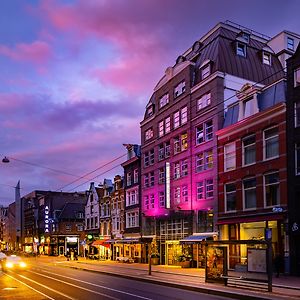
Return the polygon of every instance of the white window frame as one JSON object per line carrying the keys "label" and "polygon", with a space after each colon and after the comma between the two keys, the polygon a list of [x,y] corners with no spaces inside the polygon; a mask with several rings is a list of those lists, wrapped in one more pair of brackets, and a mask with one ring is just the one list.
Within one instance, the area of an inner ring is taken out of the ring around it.
{"label": "white window frame", "polygon": [[236,169],[236,143],[234,142],[230,142],[232,143],[225,144],[224,147],[224,172],[229,171]]}
{"label": "white window frame", "polygon": [[[225,212],[235,212],[236,210],[237,200],[237,196],[236,192],[237,192],[236,184],[233,182],[229,182],[224,185],[224,196],[225,204],[224,202]],[[235,196],[235,209],[233,210],[229,210],[228,207],[228,196],[234,194]],[[235,189],[231,191],[227,191],[227,187],[229,186],[234,186]]]}
{"label": "white window frame", "polygon": [[165,155],[165,149],[164,144],[160,144],[158,148],[158,160],[160,161],[164,159]]}
{"label": "white window frame", "polygon": [[182,202],[188,202],[188,187],[187,185],[183,185],[181,190],[182,196]]}
{"label": "white window frame", "polygon": [[[274,207],[279,205],[280,203],[280,184],[279,173],[277,170],[276,172],[272,172],[264,174],[263,178],[264,186],[264,206],[267,207]],[[274,186],[276,185],[277,187],[277,203],[276,203],[272,205],[267,205],[267,197],[266,193],[268,185],[269,186]],[[269,176],[273,175],[276,174],[278,175],[278,181],[274,183],[266,183],[266,177]]]}
{"label": "white window frame", "polygon": [[181,177],[187,176],[188,174],[188,161],[189,160],[185,159],[181,161]]}
{"label": "white window frame", "polygon": [[169,103],[169,94],[167,93],[163,95],[159,100],[159,108],[161,108],[165,106]]}
{"label": "white window frame", "polygon": [[159,184],[164,184],[165,182],[165,169],[163,168],[159,168],[159,176],[158,180]]}
{"label": "white window frame", "polygon": [[145,195],[144,197],[144,201],[145,209],[148,210],[149,210],[150,207],[149,202],[149,195]]}
{"label": "white window frame", "polygon": [[287,49],[290,50],[294,51],[295,43],[294,39],[290,37],[287,37]]}
{"label": "white window frame", "polygon": [[211,93],[209,93],[211,92],[207,93],[200,97],[197,101],[197,109],[198,111],[201,110],[206,107],[210,105],[211,103]]}
{"label": "white window frame", "polygon": [[294,87],[296,87],[300,86],[300,67],[294,70]]}
{"label": "white window frame", "polygon": [[181,200],[181,188],[179,187],[175,187],[174,190],[174,203],[176,204],[180,204]]}
{"label": "white window frame", "polygon": [[[242,181],[243,195],[243,210],[247,211],[248,210],[252,210],[257,209],[257,202],[256,187],[257,181],[255,177],[250,177],[252,178],[247,178]],[[246,208],[246,192],[253,190],[255,191],[255,207]],[[245,181],[250,181],[248,180],[253,180],[255,181],[254,186],[253,186],[249,188],[245,189]]]}
{"label": "white window frame", "polygon": [[165,136],[164,135],[164,121],[163,120],[159,122],[158,125],[158,129],[159,137]]}
{"label": "white window frame", "polygon": [[243,43],[239,42],[237,42],[236,45],[236,54],[242,57],[246,57],[247,55],[247,45]]}
{"label": "white window frame", "polygon": [[[255,135],[251,135],[244,137],[242,140],[242,160],[243,166],[246,166],[251,165],[256,163],[256,142]],[[251,163],[246,163],[246,155],[247,151],[251,151],[251,149],[254,149],[254,161],[250,162]],[[245,142],[251,139],[254,138],[254,142],[252,142],[249,144],[245,145]]]}
{"label": "white window frame", "polygon": [[[264,130],[263,135],[263,142],[264,156],[264,160],[269,160],[274,159],[279,157],[279,136],[278,127],[276,126],[272,127],[271,127]],[[276,139],[275,138],[277,139],[277,154],[269,157],[267,157],[267,142],[272,139]],[[277,128],[277,134],[270,137],[266,138],[266,132],[271,130]]]}
{"label": "white window frame", "polygon": [[150,205],[151,209],[154,209],[155,207],[155,199],[154,194],[150,194]]}
{"label": "white window frame", "polygon": [[185,92],[185,81],[181,81],[176,87],[175,85],[174,92],[174,98],[177,98],[178,97]]}
{"label": "white window frame", "polygon": [[174,112],[173,118],[173,122],[174,128],[175,129],[179,127],[180,127],[180,113],[181,112],[178,111]]}
{"label": "white window frame", "polygon": [[214,192],[213,183],[213,179],[211,178],[207,179],[205,181],[205,193],[206,199],[214,197],[213,196]]}
{"label": "white window frame", "polygon": [[159,206],[161,207],[165,207],[165,192],[164,191],[160,191],[159,194]]}
{"label": "white window frame", "polygon": [[149,173],[149,186],[151,187],[155,185],[155,178],[154,171],[153,171]]}
{"label": "white window frame", "polygon": [[200,201],[204,199],[204,182],[203,180],[198,182],[197,181],[196,188],[197,201]]}
{"label": "white window frame", "polygon": [[175,162],[174,165],[174,175],[173,173],[174,177],[172,178],[176,179],[179,179],[180,177],[180,162],[178,161],[179,162]]}
{"label": "white window frame", "polygon": [[177,154],[181,152],[181,141],[179,136],[175,137],[174,138],[174,154]]}
{"label": "white window frame", "polygon": [[134,169],[134,183],[138,183],[139,171],[138,169]]}
{"label": "white window frame", "polygon": [[132,182],[131,178],[132,180],[131,176],[131,172],[128,172],[127,175],[127,182],[126,182],[128,187],[129,186],[133,183]]}
{"label": "white window frame", "polygon": [[144,174],[144,187],[147,188],[150,186],[149,175],[149,173],[145,173],[147,174]]}
{"label": "white window frame", "polygon": [[171,130],[171,119],[172,118],[168,117],[166,118],[165,119],[165,134],[169,133]]}
{"label": "white window frame", "polygon": [[155,161],[154,150],[155,149],[151,149],[150,151],[149,149],[149,165],[153,165]]}
{"label": "white window frame", "polygon": [[201,80],[203,80],[211,75],[211,65],[210,63],[206,65],[201,68]]}
{"label": "white window frame", "polygon": [[182,108],[181,111],[181,125],[185,124],[185,122],[186,124],[188,120],[187,111],[187,106],[186,106]]}
{"label": "white window frame", "polygon": [[263,64],[265,64],[271,66],[272,61],[271,58],[271,56],[272,58],[271,53],[264,51],[263,50],[262,60]]}
{"label": "white window frame", "polygon": [[170,157],[171,153],[171,145],[169,141],[165,143],[165,158],[166,158]]}
{"label": "white window frame", "polygon": [[147,141],[153,137],[154,135],[153,128],[152,127],[148,129],[145,131],[145,141]]}

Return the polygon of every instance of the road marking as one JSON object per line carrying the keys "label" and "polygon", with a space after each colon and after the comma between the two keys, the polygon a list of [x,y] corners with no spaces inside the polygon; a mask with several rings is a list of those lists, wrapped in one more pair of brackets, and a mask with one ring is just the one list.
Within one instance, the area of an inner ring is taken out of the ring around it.
{"label": "road marking", "polygon": [[[116,298],[107,294],[94,291],[91,290],[68,282],[57,279],[43,274],[32,271],[28,271],[28,272],[36,274],[40,276],[41,276],[57,281],[65,284],[68,285],[75,287],[79,289],[85,290],[89,292],[104,296],[108,298],[116,300],[121,300],[118,298]],[[68,278],[68,277],[57,274],[54,275],[59,276],[60,276]],[[53,275],[53,273],[44,271],[44,272],[49,273]],[[69,299],[73,299],[75,298],[71,298]],[[78,280],[76,281],[81,281],[79,280]]]}
{"label": "road marking", "polygon": [[14,280],[15,280],[31,289],[47,298],[52,300],[56,300],[55,299],[34,288],[23,282],[17,279],[10,275],[6,274],[5,275],[13,279]]}
{"label": "road marking", "polygon": [[[120,293],[131,296],[142,299],[147,300],[153,300],[153,299],[141,296],[127,292],[115,289],[100,285],[96,284],[81,280],[77,279],[71,277],[58,274],[55,274],[61,277],[67,278],[72,280],[87,284],[98,287],[109,290]],[[37,273],[32,271],[28,271],[30,272],[41,275],[47,277],[49,277],[45,275],[40,274],[42,273]],[[44,272],[50,274],[54,274],[51,272],[47,272],[49,271],[41,270]],[[59,279],[54,279],[57,280]],[[52,278],[51,276],[50,278]],[[72,285],[71,283],[70,285]],[[76,287],[78,287],[77,285]]]}

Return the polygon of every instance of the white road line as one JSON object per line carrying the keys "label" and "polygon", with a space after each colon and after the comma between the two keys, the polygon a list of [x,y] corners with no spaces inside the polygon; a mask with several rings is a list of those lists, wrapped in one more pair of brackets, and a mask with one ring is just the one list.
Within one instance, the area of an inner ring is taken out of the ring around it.
{"label": "white road line", "polygon": [[38,293],[49,299],[54,300],[55,300],[55,299],[34,288],[23,282],[10,275],[6,274],[5,275],[11,278],[16,281],[17,281],[22,284],[33,290]]}
{"label": "white road line", "polygon": [[[116,300],[121,300],[118,298],[114,297],[107,294],[94,291],[91,290],[74,284],[69,283],[65,281],[60,280],[46,275],[32,271],[28,271],[28,272],[36,274],[40,276],[42,276],[56,281],[64,283],[64,284],[72,286],[77,288],[80,289],[96,294],[104,296],[108,298]],[[56,274],[54,275],[59,276],[65,277],[67,276],[58,275],[60,274]],[[52,272],[48,272],[44,271],[47,273],[53,274]],[[69,299],[73,299],[75,298],[71,298]],[[81,280],[76,280],[79,281]]]}
{"label": "white road line", "polygon": [[[67,276],[62,275],[58,274],[55,275],[66,278],[83,283],[88,284],[93,286],[98,287],[109,290],[120,293],[131,296],[142,299],[147,300],[153,300],[153,299],[141,296],[127,292],[115,289],[100,285],[96,284],[81,280]],[[42,269],[42,271],[49,274],[54,274],[51,272],[49,272]],[[28,271],[31,272],[44,276],[45,276],[40,273],[32,272],[34,271]]]}

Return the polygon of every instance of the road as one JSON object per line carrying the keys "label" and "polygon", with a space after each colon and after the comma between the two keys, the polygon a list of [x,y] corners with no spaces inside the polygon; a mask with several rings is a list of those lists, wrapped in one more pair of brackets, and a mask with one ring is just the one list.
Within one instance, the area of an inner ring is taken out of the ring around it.
{"label": "road", "polygon": [[28,259],[30,266],[27,270],[19,272],[13,271],[9,271],[5,273],[0,272],[0,299],[30,299],[32,300],[49,299],[131,299],[154,300],[165,299],[170,299],[174,300],[179,299],[200,300],[198,299],[209,300],[224,299],[226,298],[189,291],[138,281],[96,273],[92,273],[82,270],[71,269],[52,263],[45,263],[38,259]]}

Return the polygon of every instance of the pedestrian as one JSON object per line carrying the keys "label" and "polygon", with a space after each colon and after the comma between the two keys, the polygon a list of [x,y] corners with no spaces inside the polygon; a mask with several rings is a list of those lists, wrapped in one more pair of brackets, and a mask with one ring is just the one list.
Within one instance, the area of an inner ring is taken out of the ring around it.
{"label": "pedestrian", "polygon": [[282,266],[282,255],[281,257],[280,253],[276,253],[274,260],[274,266],[276,274],[277,279],[279,276],[280,271]]}

